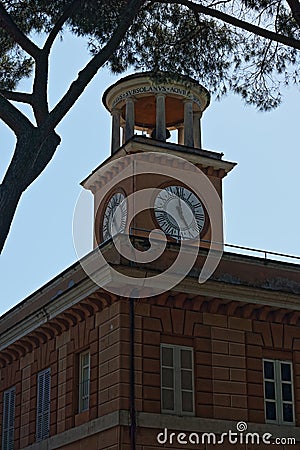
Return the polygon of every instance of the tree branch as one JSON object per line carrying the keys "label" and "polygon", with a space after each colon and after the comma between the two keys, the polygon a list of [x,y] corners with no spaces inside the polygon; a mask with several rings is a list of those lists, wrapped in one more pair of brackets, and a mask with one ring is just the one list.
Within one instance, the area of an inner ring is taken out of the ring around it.
{"label": "tree branch", "polygon": [[206,6],[210,8],[211,7],[215,7],[221,4],[224,5],[227,3],[229,3],[232,1],[230,0],[222,0],[218,1],[214,1],[208,5]]}
{"label": "tree branch", "polygon": [[12,19],[10,15],[9,16],[1,1],[0,4],[0,25],[14,40],[22,49],[35,59],[37,59],[39,54],[41,50],[23,33]]}
{"label": "tree branch", "polygon": [[34,127],[30,120],[13,105],[0,93],[0,117],[14,132],[18,136],[29,129],[33,129]]}
{"label": "tree branch", "polygon": [[287,2],[290,7],[293,17],[299,26],[300,28],[300,4],[298,0],[287,0]]}
{"label": "tree branch", "polygon": [[36,121],[38,125],[42,124],[46,119],[49,113],[47,89],[49,65],[48,60],[50,51],[54,41],[66,21],[70,16],[80,2],[80,0],[73,0],[65,9],[63,13],[54,26],[48,36],[39,56],[36,60],[33,88],[33,108]]}
{"label": "tree branch", "polygon": [[[172,0],[172,4],[173,3],[179,4],[187,7],[191,10],[195,12],[213,17],[234,26],[245,30],[249,32],[262,37],[282,44],[300,50],[300,41],[296,39],[281,35],[269,30],[263,28],[232,16],[221,11],[209,8],[199,4],[194,3],[188,0]],[[170,1],[166,0],[160,0],[160,3],[170,3]]]}
{"label": "tree branch", "polygon": [[0,90],[0,94],[4,96],[7,100],[10,100],[22,103],[32,104],[32,94],[27,93],[23,92],[16,92],[12,91]]}
{"label": "tree branch", "polygon": [[55,24],[48,37],[44,45],[43,50],[44,51],[45,51],[48,55],[55,39],[65,23],[69,18],[76,8],[80,3],[81,0],[73,0],[65,9],[63,13],[56,23]]}
{"label": "tree branch", "polygon": [[52,129],[54,129],[70,109],[79,97],[103,64],[107,61],[117,48],[124,37],[128,29],[132,23],[139,9],[146,0],[128,0],[126,8],[120,18],[117,28],[108,42],[89,62],[82,71],[80,71],[77,78],[70,86],[67,92],[50,113],[43,126],[45,131]]}
{"label": "tree branch", "polygon": [[43,122],[44,122],[49,113],[48,100],[48,92],[47,88],[48,84],[48,76],[49,66],[48,53],[45,54],[42,52],[39,57],[36,61],[32,96],[33,98],[32,104],[35,117],[38,126]]}

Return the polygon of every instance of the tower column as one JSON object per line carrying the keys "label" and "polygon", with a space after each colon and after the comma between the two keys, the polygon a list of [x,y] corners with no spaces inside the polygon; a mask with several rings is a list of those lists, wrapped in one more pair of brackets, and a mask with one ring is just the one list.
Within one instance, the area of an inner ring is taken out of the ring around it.
{"label": "tower column", "polygon": [[111,148],[111,152],[114,153],[120,146],[120,119],[121,111],[118,109],[112,109],[111,113],[112,117],[112,133]]}
{"label": "tower column", "polygon": [[177,127],[178,133],[178,144],[183,145],[184,145],[184,128],[183,124],[182,124]]}
{"label": "tower column", "polygon": [[156,97],[156,139],[159,140],[165,141],[166,139],[166,122],[165,101],[165,95],[163,94],[157,94]]}
{"label": "tower column", "polygon": [[134,100],[131,96],[126,99],[126,110],[125,129],[125,141],[126,141],[131,138],[134,134],[135,110],[134,112]]}
{"label": "tower column", "polygon": [[201,140],[201,113],[196,113],[195,115],[194,113],[193,124],[194,142],[194,147],[197,148],[201,149],[202,145]]}
{"label": "tower column", "polygon": [[192,100],[185,100],[184,103],[184,145],[192,147],[194,146],[194,142],[193,123],[193,104]]}

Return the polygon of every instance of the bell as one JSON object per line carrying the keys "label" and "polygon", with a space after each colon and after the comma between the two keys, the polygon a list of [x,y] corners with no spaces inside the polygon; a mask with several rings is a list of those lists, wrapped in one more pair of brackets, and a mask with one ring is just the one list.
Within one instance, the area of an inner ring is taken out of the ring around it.
{"label": "bell", "polygon": [[[156,128],[154,128],[151,133],[150,137],[153,139],[157,139],[156,134]],[[166,128],[166,140],[170,138],[171,136],[171,135],[170,131]]]}

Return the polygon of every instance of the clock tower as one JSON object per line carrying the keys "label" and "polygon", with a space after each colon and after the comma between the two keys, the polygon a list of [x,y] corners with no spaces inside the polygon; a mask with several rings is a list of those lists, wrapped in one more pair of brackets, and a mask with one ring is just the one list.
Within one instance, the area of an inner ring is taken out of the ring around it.
{"label": "clock tower", "polygon": [[204,87],[189,77],[164,73],[157,74],[144,72],[128,76],[120,80],[106,90],[103,96],[103,103],[112,116],[111,156],[94,171],[82,184],[87,189],[91,190],[94,196],[94,243],[95,248],[117,235],[138,236],[149,239],[155,230],[156,236],[170,243],[187,243],[192,246],[197,241],[202,248],[210,248],[212,242],[223,243],[222,210],[222,180],[235,164],[222,159],[223,154],[202,149],[201,138],[201,116],[210,103],[210,94]]}

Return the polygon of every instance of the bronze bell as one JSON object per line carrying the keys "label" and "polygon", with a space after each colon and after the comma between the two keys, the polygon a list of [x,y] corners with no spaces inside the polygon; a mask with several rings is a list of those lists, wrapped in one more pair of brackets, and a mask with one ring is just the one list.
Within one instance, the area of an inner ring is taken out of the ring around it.
{"label": "bronze bell", "polygon": [[[153,139],[157,139],[156,134],[156,128],[154,128],[151,133],[150,137]],[[170,138],[171,136],[171,135],[170,131],[166,128],[166,140]]]}

